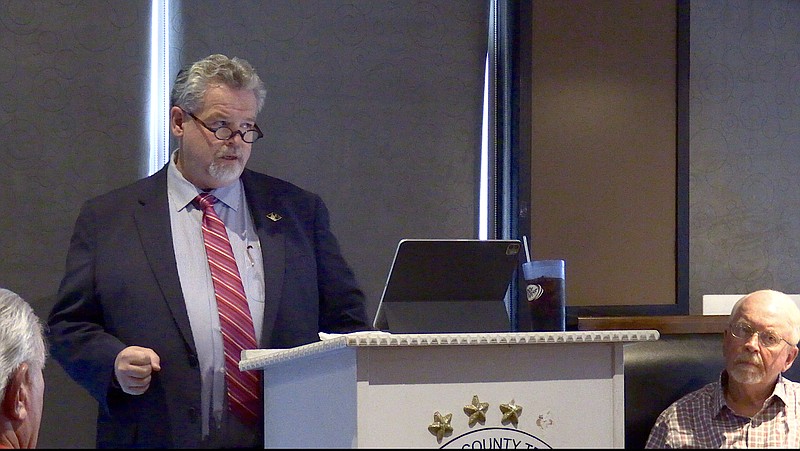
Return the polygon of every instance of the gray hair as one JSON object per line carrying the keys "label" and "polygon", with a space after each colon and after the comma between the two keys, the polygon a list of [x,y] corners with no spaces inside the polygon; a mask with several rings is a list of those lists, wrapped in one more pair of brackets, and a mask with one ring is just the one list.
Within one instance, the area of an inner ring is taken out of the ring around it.
{"label": "gray hair", "polygon": [[203,108],[204,95],[212,83],[220,83],[233,89],[252,90],[255,95],[257,103],[257,114],[263,107],[266,95],[266,89],[264,84],[248,61],[236,57],[232,58],[219,54],[213,54],[181,69],[176,78],[170,97],[170,107],[178,106],[189,112],[196,112]]}
{"label": "gray hair", "polygon": [[18,295],[10,290],[0,288],[0,395],[4,395],[7,384],[11,376],[24,362],[36,368],[44,368],[47,353],[44,335],[43,325],[29,304]]}

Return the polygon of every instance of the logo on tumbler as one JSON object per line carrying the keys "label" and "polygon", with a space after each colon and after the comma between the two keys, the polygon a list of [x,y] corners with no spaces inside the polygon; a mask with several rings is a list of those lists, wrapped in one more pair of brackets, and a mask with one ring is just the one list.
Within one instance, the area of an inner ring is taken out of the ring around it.
{"label": "logo on tumbler", "polygon": [[544,291],[541,285],[531,284],[526,287],[526,295],[528,301],[533,301],[541,297]]}

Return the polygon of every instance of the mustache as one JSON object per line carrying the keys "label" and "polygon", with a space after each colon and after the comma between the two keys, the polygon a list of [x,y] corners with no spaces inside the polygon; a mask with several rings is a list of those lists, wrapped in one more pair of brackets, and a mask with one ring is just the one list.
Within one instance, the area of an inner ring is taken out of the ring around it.
{"label": "mustache", "polygon": [[229,157],[233,156],[234,157],[242,157],[241,153],[238,148],[232,147],[222,147],[215,155],[216,158]]}
{"label": "mustache", "polygon": [[735,359],[735,363],[752,364],[760,366],[763,364],[762,360],[760,356],[756,354],[741,354]]}

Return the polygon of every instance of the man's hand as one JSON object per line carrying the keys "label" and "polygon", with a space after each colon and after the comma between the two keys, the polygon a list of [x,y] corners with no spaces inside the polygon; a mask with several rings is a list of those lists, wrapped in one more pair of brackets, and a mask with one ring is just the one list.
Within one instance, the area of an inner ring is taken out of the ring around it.
{"label": "man's hand", "polygon": [[122,390],[126,393],[134,395],[140,395],[146,392],[150,385],[152,372],[156,372],[160,371],[160,358],[152,349],[135,346],[129,346],[121,351],[116,357],[115,362],[114,374]]}

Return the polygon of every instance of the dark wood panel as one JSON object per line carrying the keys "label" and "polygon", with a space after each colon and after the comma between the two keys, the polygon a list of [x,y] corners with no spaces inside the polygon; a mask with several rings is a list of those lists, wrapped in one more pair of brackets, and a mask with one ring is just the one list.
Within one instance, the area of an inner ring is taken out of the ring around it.
{"label": "dark wood panel", "polygon": [[643,330],[656,329],[662,334],[703,333],[723,333],[728,324],[729,315],[666,315],[662,316],[636,316],[614,317],[578,317],[578,330],[584,331],[599,330],[626,330],[630,329]]}
{"label": "dark wood panel", "polygon": [[[688,288],[688,26],[688,0],[670,2],[580,1],[581,8],[566,9],[556,0],[533,1],[531,193],[530,218],[530,253],[534,259],[560,258],[567,261],[567,312],[569,316],[640,315],[689,315]],[[521,304],[520,329],[524,330],[525,306]]]}

